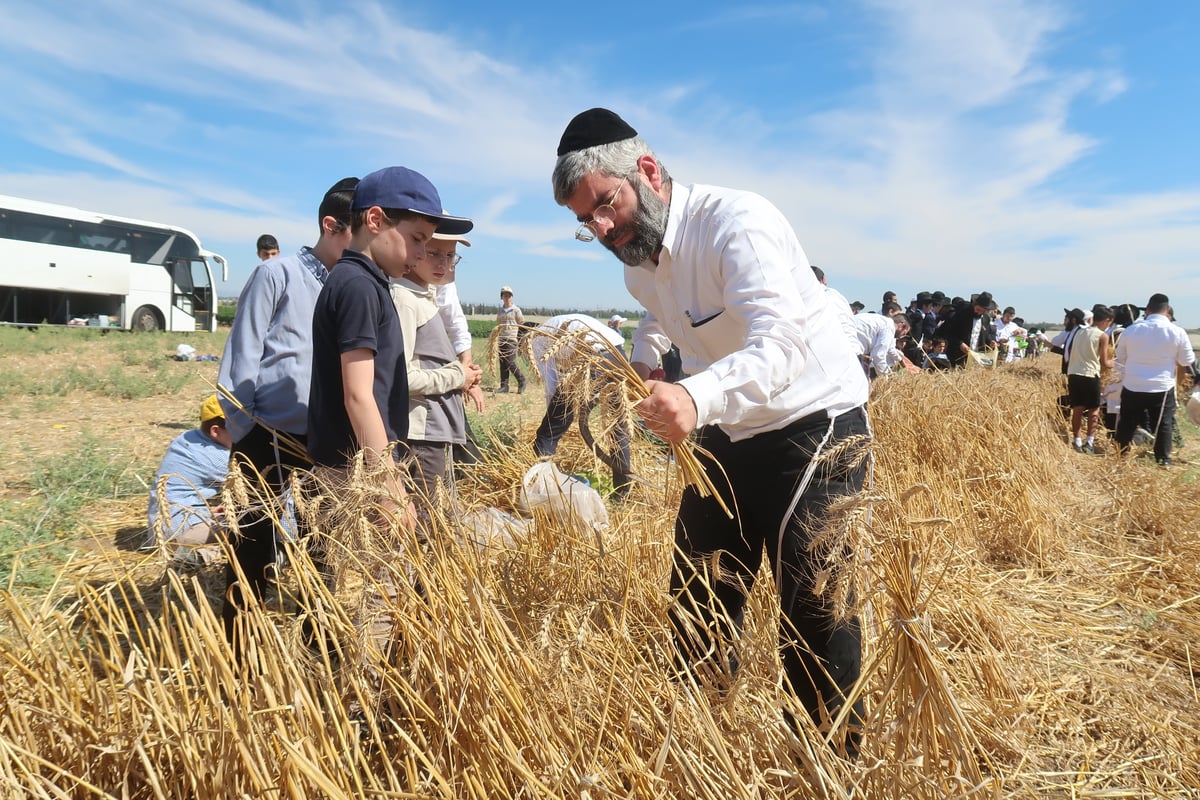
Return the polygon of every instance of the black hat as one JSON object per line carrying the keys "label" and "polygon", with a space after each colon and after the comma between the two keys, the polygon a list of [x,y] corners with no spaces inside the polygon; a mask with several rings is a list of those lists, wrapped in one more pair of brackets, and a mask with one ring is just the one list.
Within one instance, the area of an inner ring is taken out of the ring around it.
{"label": "black hat", "polygon": [[1085,314],[1080,308],[1075,308],[1073,309],[1064,309],[1065,316],[1068,318],[1072,318],[1082,324],[1085,320]]}
{"label": "black hat", "polygon": [[942,291],[938,290],[932,293],[931,299],[934,304],[941,305],[946,305],[948,298]]}
{"label": "black hat", "polygon": [[921,291],[916,296],[917,305],[934,302],[932,293],[925,291]]}
{"label": "black hat", "polygon": [[993,300],[992,295],[988,292],[984,291],[974,296],[972,299],[973,304],[987,309],[991,307]]}
{"label": "black hat", "polygon": [[596,146],[625,140],[637,136],[637,132],[614,112],[603,108],[593,108],[578,114],[570,121],[563,133],[557,151],[557,156],[561,157],[566,154]]}
{"label": "black hat", "polygon": [[1168,296],[1162,293],[1155,293],[1150,298],[1147,304],[1149,306],[1169,305],[1169,300]]}

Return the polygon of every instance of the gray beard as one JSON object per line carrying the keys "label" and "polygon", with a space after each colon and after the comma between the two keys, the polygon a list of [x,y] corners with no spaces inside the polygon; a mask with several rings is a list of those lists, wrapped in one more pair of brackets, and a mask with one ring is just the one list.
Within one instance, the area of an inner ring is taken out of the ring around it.
{"label": "gray beard", "polygon": [[[660,198],[651,188],[643,183],[638,177],[629,182],[633,186],[638,202],[638,206],[629,225],[614,230],[600,242],[623,263],[629,266],[637,266],[649,260],[661,247],[665,234],[670,206]],[[620,247],[613,247],[608,241],[621,238],[627,230],[632,230],[633,238],[626,244]]]}

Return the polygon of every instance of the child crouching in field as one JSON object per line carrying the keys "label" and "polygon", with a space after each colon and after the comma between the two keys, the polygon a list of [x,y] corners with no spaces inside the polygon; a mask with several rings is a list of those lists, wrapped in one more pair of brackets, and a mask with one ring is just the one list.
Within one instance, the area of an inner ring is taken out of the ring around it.
{"label": "child crouching in field", "polygon": [[[410,469],[414,485],[431,510],[436,504],[439,487],[447,491],[453,502],[453,446],[465,446],[468,438],[463,394],[479,384],[482,368],[472,363],[460,361],[448,334],[436,300],[437,289],[459,260],[456,250],[459,241],[470,246],[462,236],[436,233],[427,244],[425,258],[413,263],[402,278],[392,279],[391,292],[403,336],[409,393],[408,444],[413,457]],[[418,518],[426,518],[429,511],[422,510]]]}
{"label": "child crouching in field", "polygon": [[228,472],[231,438],[226,429],[226,420],[216,395],[211,395],[200,404],[199,427],[181,434],[171,442],[156,473],[149,500],[146,548],[155,548],[165,543],[181,547],[175,554],[177,560],[209,563],[218,559],[222,527],[221,508],[208,505],[219,492]]}

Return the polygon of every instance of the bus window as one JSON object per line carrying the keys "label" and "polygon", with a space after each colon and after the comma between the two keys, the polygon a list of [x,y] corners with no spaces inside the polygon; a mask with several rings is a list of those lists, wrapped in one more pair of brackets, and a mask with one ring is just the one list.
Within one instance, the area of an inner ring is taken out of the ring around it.
{"label": "bus window", "polygon": [[127,253],[129,249],[126,233],[113,226],[94,224],[89,224],[81,227],[79,237],[83,245],[92,249],[101,250],[109,252]]}
{"label": "bus window", "polygon": [[183,259],[177,259],[173,261],[172,273],[174,281],[180,293],[189,294],[193,292],[194,287],[190,262]]}
{"label": "bus window", "polygon": [[185,236],[175,236],[171,244],[167,257],[169,259],[186,259],[190,260],[199,258],[200,255],[197,243],[190,238]]}
{"label": "bus window", "polygon": [[211,283],[210,272],[207,263],[201,258],[196,258],[190,262],[191,268],[192,284],[196,291],[212,289]]}
{"label": "bus window", "polygon": [[166,233],[149,231],[136,231],[131,233],[133,249],[132,260],[137,263],[164,264],[168,242],[172,235]]}
{"label": "bus window", "polygon": [[79,246],[78,238],[72,228],[73,223],[67,220],[57,219],[34,214],[15,212],[9,215],[10,238],[18,240],[44,244]]}

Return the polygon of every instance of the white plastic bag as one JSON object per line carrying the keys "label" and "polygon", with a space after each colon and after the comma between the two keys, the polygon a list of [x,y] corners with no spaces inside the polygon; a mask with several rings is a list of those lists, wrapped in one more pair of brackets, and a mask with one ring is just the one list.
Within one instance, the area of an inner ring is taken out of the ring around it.
{"label": "white plastic bag", "polygon": [[194,347],[186,343],[182,343],[177,346],[176,350],[175,359],[178,361],[188,361],[193,360],[196,352]]}
{"label": "white plastic bag", "polygon": [[582,481],[561,471],[551,461],[541,461],[528,470],[523,479],[521,491],[517,506],[519,512],[527,516],[532,516],[535,510],[541,510],[557,521],[568,523],[572,520],[580,520],[589,524],[595,529],[607,527],[609,523],[607,510],[603,500],[597,491]]}
{"label": "white plastic bag", "polygon": [[504,549],[513,547],[527,532],[532,522],[496,508],[487,507],[464,514],[458,522],[458,530],[463,541],[470,543],[481,549],[490,548]]}

